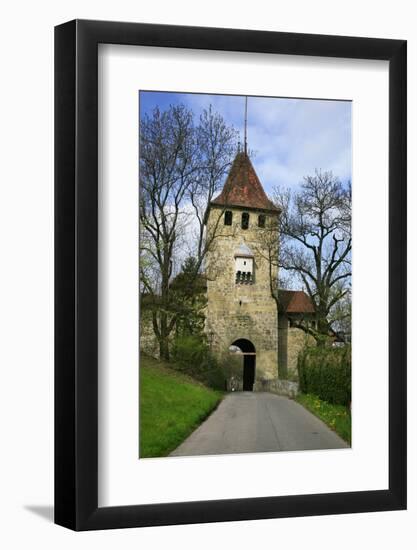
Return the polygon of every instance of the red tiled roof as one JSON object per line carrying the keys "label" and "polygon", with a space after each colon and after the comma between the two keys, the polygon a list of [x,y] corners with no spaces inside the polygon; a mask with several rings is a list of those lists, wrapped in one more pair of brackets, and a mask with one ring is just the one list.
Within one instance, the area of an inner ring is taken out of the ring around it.
{"label": "red tiled roof", "polygon": [[282,312],[289,313],[314,313],[314,307],[310,298],[304,291],[279,290],[278,294],[279,302],[279,308]]}
{"label": "red tiled roof", "polygon": [[236,156],[223,188],[219,196],[212,201],[211,204],[225,206],[233,206],[279,212],[279,210],[268,198],[264,190],[249,158],[246,152],[239,152]]}

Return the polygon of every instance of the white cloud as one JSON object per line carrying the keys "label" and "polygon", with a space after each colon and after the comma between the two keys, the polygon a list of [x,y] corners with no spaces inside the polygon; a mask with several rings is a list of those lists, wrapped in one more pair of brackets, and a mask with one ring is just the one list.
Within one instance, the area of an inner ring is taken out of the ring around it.
{"label": "white cloud", "polygon": [[[287,98],[272,98],[248,97],[248,147],[255,153],[253,164],[267,193],[271,193],[274,186],[279,185],[286,187],[296,186],[302,181],[303,176],[314,173],[314,169],[330,170],[343,181],[351,178],[351,103],[346,101],[318,100]],[[212,104],[215,110],[221,113],[227,122],[239,130],[243,142],[244,106],[244,96],[211,95],[199,94],[165,94],[166,100],[186,103],[197,114]]]}
{"label": "white cloud", "polygon": [[[271,192],[274,185],[297,186],[305,175],[313,173],[316,168],[330,171],[343,180],[351,178],[351,102],[282,98],[268,98],[250,97],[248,101],[248,146],[255,154],[253,161],[258,174],[267,192]],[[190,94],[186,96],[188,105],[196,111],[207,108],[210,103],[222,114],[225,119],[243,133],[244,101],[243,97]]]}

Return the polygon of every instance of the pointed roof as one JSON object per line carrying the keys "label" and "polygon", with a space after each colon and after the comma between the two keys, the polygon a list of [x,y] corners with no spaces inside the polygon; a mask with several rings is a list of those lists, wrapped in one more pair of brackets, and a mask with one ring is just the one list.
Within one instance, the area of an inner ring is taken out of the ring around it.
{"label": "pointed roof", "polygon": [[284,290],[280,289],[278,292],[279,310],[284,313],[314,313],[315,309],[310,298],[304,291],[300,291]]}
{"label": "pointed roof", "polygon": [[270,211],[278,213],[279,209],[269,200],[246,152],[239,152],[235,158],[221,193],[211,203],[212,205],[229,206],[234,206],[253,209],[258,209]]}

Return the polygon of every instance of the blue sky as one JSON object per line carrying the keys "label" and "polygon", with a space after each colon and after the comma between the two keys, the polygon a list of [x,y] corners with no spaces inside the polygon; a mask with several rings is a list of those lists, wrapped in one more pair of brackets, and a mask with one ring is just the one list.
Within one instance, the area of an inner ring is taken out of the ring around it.
{"label": "blue sky", "polygon": [[[254,97],[248,96],[248,146],[253,152],[252,162],[266,192],[270,194],[275,186],[291,187],[298,186],[304,176],[314,173],[314,169],[330,170],[343,181],[351,179],[351,102],[342,101]],[[176,104],[182,103],[193,110],[197,116],[210,105],[223,116],[227,123],[234,126],[240,133],[243,144],[244,106],[245,100],[244,96],[237,96],[141,91],[140,96],[140,114],[149,113],[157,106],[162,110]]]}

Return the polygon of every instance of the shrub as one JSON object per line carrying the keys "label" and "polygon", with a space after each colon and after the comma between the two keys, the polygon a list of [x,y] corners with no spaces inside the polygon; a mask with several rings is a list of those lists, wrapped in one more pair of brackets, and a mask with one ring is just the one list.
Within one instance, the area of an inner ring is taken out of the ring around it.
{"label": "shrub", "polygon": [[198,335],[177,336],[172,346],[173,368],[174,368],[198,380],[214,389],[221,390],[225,390],[226,378],[224,370],[211,353],[204,338]]}
{"label": "shrub", "polygon": [[348,405],[351,400],[351,350],[349,345],[342,348],[314,347],[309,347],[299,354],[298,361],[298,369],[300,389],[302,393],[307,393],[316,395],[327,402],[335,404]]}
{"label": "shrub", "polygon": [[198,372],[202,363],[207,359],[208,349],[205,341],[200,337],[196,335],[188,335],[186,336],[179,336],[174,341],[172,349],[172,355],[176,368],[189,374],[193,372]]}

